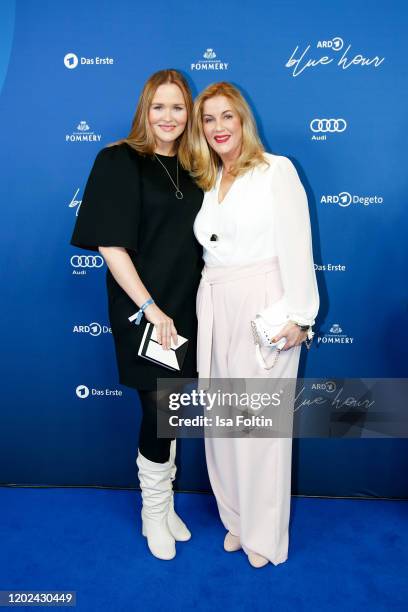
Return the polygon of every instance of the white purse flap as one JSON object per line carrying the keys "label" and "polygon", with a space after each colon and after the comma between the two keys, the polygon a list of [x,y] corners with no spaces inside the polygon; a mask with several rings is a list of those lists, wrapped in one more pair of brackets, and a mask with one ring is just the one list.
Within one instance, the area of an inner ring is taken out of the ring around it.
{"label": "white purse flap", "polygon": [[178,334],[178,342],[177,346],[171,339],[171,348],[165,351],[157,341],[157,337],[156,328],[151,323],[147,323],[138,351],[138,355],[155,363],[176,371],[180,371],[187,349],[188,339]]}
{"label": "white purse flap", "polygon": [[[173,339],[171,339],[171,349],[173,350],[178,349],[182,346],[189,340],[180,335],[178,335],[178,344],[176,345],[173,341]],[[156,327],[154,326],[151,334],[150,339],[156,342],[157,344],[157,334]]]}
{"label": "white purse flap", "polygon": [[285,325],[289,319],[287,313],[286,300],[283,295],[279,300],[267,308],[258,313],[255,319],[255,323],[262,346],[268,346],[272,348],[282,348],[286,342],[286,338],[283,338],[276,343],[271,342],[271,340]]}
{"label": "white purse flap", "polygon": [[286,299],[284,295],[279,300],[267,308],[258,313],[258,316],[262,317],[266,323],[270,326],[278,326],[282,327],[288,322],[289,318],[287,312],[287,308]]}
{"label": "white purse flap", "polygon": [[283,328],[289,319],[287,314],[286,301],[283,295],[282,298],[256,315],[255,320],[251,322],[253,330],[254,338],[256,345],[256,351],[258,360],[264,368],[269,369],[267,368],[260,351],[261,347],[266,347],[270,349],[282,349],[286,343],[286,338],[282,338],[277,342],[272,342],[272,338]]}

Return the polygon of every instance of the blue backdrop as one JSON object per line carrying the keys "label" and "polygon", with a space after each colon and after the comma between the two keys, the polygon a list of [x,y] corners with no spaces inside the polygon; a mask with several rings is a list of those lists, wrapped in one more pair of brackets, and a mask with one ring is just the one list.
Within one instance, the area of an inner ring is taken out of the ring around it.
{"label": "blue backdrop", "polygon": [[[0,69],[2,245],[3,283],[2,401],[0,443],[0,483],[137,485],[135,462],[139,416],[137,393],[119,385],[107,312],[104,261],[68,245],[90,167],[98,149],[128,133],[139,93],[148,75],[161,68],[174,67],[188,75],[194,95],[212,81],[227,80],[239,85],[253,106],[267,150],[292,158],[308,192],[321,303],[315,345],[301,365],[300,375],[323,377],[406,377],[407,315],[406,274],[406,112],[407,89],[406,49],[407,9],[403,2],[381,0],[375,4],[358,1],[278,0],[182,2],[119,0],[74,0],[69,3],[32,0],[3,0],[0,6]],[[294,442],[293,494],[407,496],[407,439],[316,440]],[[181,440],[179,489],[208,490],[202,440]]]}

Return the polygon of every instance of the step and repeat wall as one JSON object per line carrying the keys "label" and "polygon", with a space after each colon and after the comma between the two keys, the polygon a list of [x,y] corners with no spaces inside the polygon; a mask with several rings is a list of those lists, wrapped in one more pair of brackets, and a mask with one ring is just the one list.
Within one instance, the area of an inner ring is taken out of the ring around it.
{"label": "step and repeat wall", "polygon": [[[407,89],[406,48],[407,8],[403,2],[318,1],[280,0],[180,2],[125,0],[74,0],[69,3],[32,0],[3,1],[0,6],[0,60],[2,252],[2,406],[0,420],[0,483],[137,487],[136,458],[140,414],[137,392],[118,384],[112,334],[109,325],[105,284],[106,264],[100,255],[71,247],[69,242],[87,178],[97,152],[109,143],[127,135],[142,86],[155,70],[172,67],[185,73],[195,94],[212,82],[226,80],[239,86],[252,106],[266,150],[292,158],[308,194],[313,237],[315,263],[321,301],[313,348],[302,350],[300,376],[328,379],[335,377],[403,378],[406,374],[407,306],[406,208],[407,204]],[[357,439],[295,439],[293,459],[293,494],[407,496],[407,439],[362,436]],[[180,441],[179,489],[209,491],[202,439]]]}

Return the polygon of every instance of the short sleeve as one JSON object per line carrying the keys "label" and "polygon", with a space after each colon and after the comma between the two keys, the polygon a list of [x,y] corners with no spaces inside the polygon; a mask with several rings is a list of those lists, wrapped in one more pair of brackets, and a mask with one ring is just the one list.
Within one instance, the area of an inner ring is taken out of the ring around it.
{"label": "short sleeve", "polygon": [[275,237],[287,307],[289,319],[303,325],[313,325],[319,308],[319,296],[314,265],[310,221],[307,196],[294,165],[288,158],[280,156],[276,162],[276,166],[272,179],[275,204]]}
{"label": "short sleeve", "polygon": [[81,248],[97,251],[99,246],[118,246],[137,251],[138,247],[138,233],[140,221],[140,184],[137,160],[137,154],[126,144],[103,148],[96,157],[85,188],[83,197],[70,243]]}

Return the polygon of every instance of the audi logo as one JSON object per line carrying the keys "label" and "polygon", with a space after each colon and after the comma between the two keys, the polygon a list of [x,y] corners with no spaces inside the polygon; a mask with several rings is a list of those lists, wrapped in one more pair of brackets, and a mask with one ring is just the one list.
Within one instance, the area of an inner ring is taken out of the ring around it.
{"label": "audi logo", "polygon": [[313,132],[343,132],[347,126],[347,122],[343,119],[313,119],[310,124],[310,127]]}
{"label": "audi logo", "polygon": [[98,255],[75,255],[70,258],[71,265],[75,268],[99,268],[103,266],[104,262],[102,256]]}

